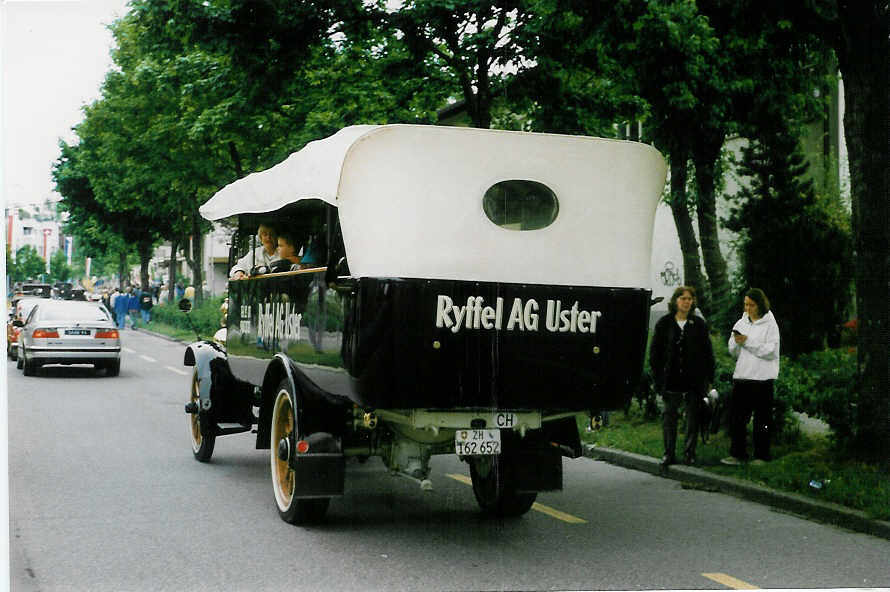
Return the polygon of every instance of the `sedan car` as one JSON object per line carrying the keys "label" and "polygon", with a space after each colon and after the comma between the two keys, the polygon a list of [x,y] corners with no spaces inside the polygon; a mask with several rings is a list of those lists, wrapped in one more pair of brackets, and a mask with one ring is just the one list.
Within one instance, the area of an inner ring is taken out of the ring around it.
{"label": "sedan car", "polygon": [[108,376],[118,376],[120,369],[121,342],[119,333],[108,311],[102,304],[78,301],[44,300],[35,305],[22,327],[22,331],[19,337],[19,352],[18,367],[23,369],[25,376],[33,376],[41,366],[51,364],[93,364],[97,370],[104,368]]}
{"label": "sedan car", "polygon": [[10,315],[6,330],[7,338],[7,356],[14,360],[18,358],[18,339],[21,331],[21,327],[14,325],[15,320],[23,321],[27,318],[32,308],[39,302],[46,299],[41,297],[29,296],[16,298],[12,304]]}

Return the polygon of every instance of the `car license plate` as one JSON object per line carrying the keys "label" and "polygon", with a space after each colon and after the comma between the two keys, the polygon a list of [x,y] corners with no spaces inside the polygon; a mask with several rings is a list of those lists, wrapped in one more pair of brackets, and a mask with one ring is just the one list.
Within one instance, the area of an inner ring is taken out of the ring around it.
{"label": "car license plate", "polygon": [[90,330],[88,329],[68,329],[64,331],[65,335],[90,335]]}
{"label": "car license plate", "polygon": [[481,455],[496,455],[501,453],[501,437],[500,430],[496,429],[458,429],[455,433],[455,453],[462,456]]}

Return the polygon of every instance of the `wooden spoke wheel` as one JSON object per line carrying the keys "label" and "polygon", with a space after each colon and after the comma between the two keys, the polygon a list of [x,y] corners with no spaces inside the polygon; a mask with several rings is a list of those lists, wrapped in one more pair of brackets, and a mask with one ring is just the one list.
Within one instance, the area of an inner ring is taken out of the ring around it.
{"label": "wooden spoke wheel", "polygon": [[320,498],[302,499],[296,496],[296,476],[290,461],[296,453],[296,444],[298,440],[298,432],[296,420],[297,412],[296,398],[288,381],[284,379],[279,385],[273,408],[270,436],[271,451],[270,460],[273,490],[280,517],[286,522],[293,524],[302,524],[316,522],[323,518],[329,506],[330,498]]}
{"label": "wooden spoke wheel", "polygon": [[[202,411],[189,414],[190,432],[193,454],[196,460],[203,462],[208,462],[212,455],[215,444],[216,435],[208,433],[210,430],[203,428],[201,419]],[[197,371],[194,371],[192,379],[192,383],[190,397],[190,401],[200,409],[199,383],[197,377]],[[112,373],[109,369],[109,375],[117,375]]]}

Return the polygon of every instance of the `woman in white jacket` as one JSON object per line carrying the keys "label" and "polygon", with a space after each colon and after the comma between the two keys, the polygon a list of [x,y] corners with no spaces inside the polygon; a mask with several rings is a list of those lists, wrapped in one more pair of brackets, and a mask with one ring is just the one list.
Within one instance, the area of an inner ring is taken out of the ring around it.
{"label": "woman in white jacket", "polygon": [[751,288],[744,297],[744,314],[734,325],[728,344],[730,354],[737,360],[733,377],[733,392],[730,404],[730,456],[721,460],[725,464],[736,465],[747,460],[746,440],[747,424],[753,411],[754,464],[760,464],[770,460],[770,439],[773,399],[773,384],[779,373],[780,338],[778,325],[770,309],[769,301],[763,291],[757,288]]}

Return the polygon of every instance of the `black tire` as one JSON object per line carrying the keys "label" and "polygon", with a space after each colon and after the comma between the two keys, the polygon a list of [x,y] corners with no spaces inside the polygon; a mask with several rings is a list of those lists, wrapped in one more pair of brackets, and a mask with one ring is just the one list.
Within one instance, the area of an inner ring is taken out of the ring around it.
{"label": "black tire", "polygon": [[[209,462],[212,456],[215,445],[216,433],[209,433],[213,426],[205,426],[201,420],[203,412],[189,414],[190,432],[190,436],[194,458],[200,462]],[[197,371],[193,372],[190,396],[190,402],[196,404],[200,408],[199,388],[197,376]]]}
{"label": "black tire", "polygon": [[14,344],[7,342],[7,356],[14,361],[16,361],[18,356],[17,355],[17,345],[12,345]]}
{"label": "black tire", "polygon": [[288,381],[284,379],[279,385],[274,401],[270,431],[270,464],[274,497],[281,519],[288,523],[297,525],[321,522],[329,508],[330,498],[298,499],[294,494],[296,486],[295,473],[288,463],[291,454],[295,453],[298,437],[296,420],[297,400]]}
{"label": "black tire", "polygon": [[[17,369],[23,369],[23,356],[20,356],[16,355],[16,361],[17,361],[16,365]],[[18,350],[18,348],[15,349]]]}
{"label": "black tire", "polygon": [[121,366],[120,358],[111,362],[107,362],[105,365],[106,375],[110,377],[117,377],[120,373],[120,364]]}
{"label": "black tire", "polygon": [[34,361],[27,358],[27,356],[23,349],[23,372],[24,376],[34,376],[39,368],[38,364]]}
{"label": "black tire", "polygon": [[536,500],[537,492],[521,493],[517,491],[515,483],[512,478],[509,464],[503,462],[502,455],[496,456],[483,456],[472,458],[469,463],[473,490],[476,499],[483,512],[490,515],[500,517],[514,517],[522,515],[530,509]]}

